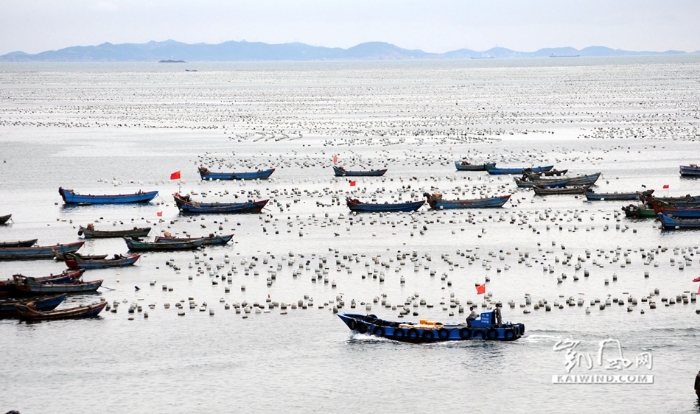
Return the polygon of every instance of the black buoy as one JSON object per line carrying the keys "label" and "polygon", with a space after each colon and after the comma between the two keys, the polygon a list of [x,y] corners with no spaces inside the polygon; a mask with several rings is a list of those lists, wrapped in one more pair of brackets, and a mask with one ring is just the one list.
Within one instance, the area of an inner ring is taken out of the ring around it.
{"label": "black buoy", "polygon": [[137,286],[135,286],[135,290],[138,291],[141,289]]}

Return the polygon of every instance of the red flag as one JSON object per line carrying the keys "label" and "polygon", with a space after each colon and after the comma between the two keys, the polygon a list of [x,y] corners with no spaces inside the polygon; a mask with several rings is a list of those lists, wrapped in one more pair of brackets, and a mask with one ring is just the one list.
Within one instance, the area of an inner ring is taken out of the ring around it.
{"label": "red flag", "polygon": [[700,276],[697,277],[692,280],[692,282],[700,282]]}
{"label": "red flag", "polygon": [[173,180],[179,180],[181,177],[181,172],[179,171],[175,171],[177,172],[173,172],[170,176],[170,179]]}
{"label": "red flag", "polygon": [[337,155],[335,155],[334,154],[333,159],[334,164],[337,163],[338,159]]}
{"label": "red flag", "polygon": [[157,216],[160,217],[162,216],[162,212],[157,212]]}
{"label": "red flag", "polygon": [[485,294],[486,292],[486,285],[484,284],[480,285],[477,285],[476,287],[477,293],[478,295]]}
{"label": "red flag", "polygon": [[356,186],[356,181],[352,180],[350,182],[350,186]]}
{"label": "red flag", "polygon": [[669,184],[665,184],[664,186],[663,184],[663,189],[669,189]]}

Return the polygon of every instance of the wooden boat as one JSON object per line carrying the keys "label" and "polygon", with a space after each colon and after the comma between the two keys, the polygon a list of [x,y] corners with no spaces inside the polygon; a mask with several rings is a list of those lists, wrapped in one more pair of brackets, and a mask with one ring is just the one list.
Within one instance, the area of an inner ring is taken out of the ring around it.
{"label": "wooden boat", "polygon": [[484,340],[512,341],[520,338],[525,333],[525,326],[521,323],[513,324],[509,323],[498,325],[496,321],[495,311],[483,311],[479,318],[468,324],[456,323],[441,323],[422,320],[418,323],[412,322],[395,322],[381,319],[374,315],[368,315],[345,313],[338,314],[341,320],[353,331],[363,334],[368,334],[389,339],[405,342],[418,343],[448,341],[471,340],[479,339]]}
{"label": "wooden boat", "polygon": [[138,254],[134,254],[127,256],[117,255],[115,254],[113,258],[109,259],[93,260],[87,260],[78,255],[66,254],[65,257],[65,263],[69,269],[97,269],[115,267],[124,267],[134,265],[141,255]]}
{"label": "wooden boat", "polygon": [[630,205],[622,207],[622,209],[625,213],[626,217],[638,219],[655,218],[657,217],[653,209],[649,209],[642,205],[638,205],[630,204]]}
{"label": "wooden boat", "polygon": [[[66,270],[60,274],[41,277],[36,277],[33,279],[40,283],[51,284],[56,284],[71,283],[76,280],[79,280],[85,270]],[[18,293],[14,279],[8,279],[4,281],[0,280],[0,297],[10,297],[14,296]]]}
{"label": "wooden boat", "polygon": [[139,203],[143,203],[150,202],[158,193],[158,191],[145,192],[139,191],[138,193],[130,194],[104,195],[83,195],[77,194],[71,189],[65,189],[59,186],[59,193],[62,197],[65,204],[80,204],[84,205],[101,204],[116,204]]}
{"label": "wooden boat", "polygon": [[15,318],[20,316],[16,308],[17,304],[25,305],[31,300],[35,309],[41,311],[50,311],[54,309],[64,301],[67,295],[63,294],[61,295],[42,298],[30,299],[22,299],[0,300],[0,319],[7,318]]}
{"label": "wooden boat", "polygon": [[269,200],[252,201],[241,203],[204,203],[192,201],[189,195],[182,196],[176,192],[173,196],[176,204],[181,213],[188,214],[256,214],[260,213]]}
{"label": "wooden boat", "polygon": [[495,168],[495,163],[476,164],[472,164],[465,160],[460,161],[455,161],[455,166],[458,171],[485,171],[489,168]]}
{"label": "wooden boat", "polygon": [[117,230],[95,230],[91,223],[86,227],[80,226],[79,228],[78,235],[87,239],[90,238],[115,238],[132,237],[136,238],[141,237],[147,237],[151,229],[150,227],[140,228],[135,226],[133,229]]}
{"label": "wooden boat", "polygon": [[52,259],[55,255],[55,251],[61,254],[75,252],[83,246],[84,242],[74,242],[76,243],[64,244],[60,244],[53,246],[11,247],[13,248],[0,248],[0,260],[21,260],[44,259]]}
{"label": "wooden boat", "polygon": [[8,215],[0,216],[0,225],[6,224],[11,218],[12,216],[12,214],[10,214]]}
{"label": "wooden boat", "polygon": [[536,195],[544,196],[549,195],[555,195],[578,194],[584,194],[588,187],[570,187],[556,188],[538,187],[534,187],[533,189]]}
{"label": "wooden boat", "polygon": [[[596,193],[590,188],[584,193],[588,201],[604,201],[637,200],[639,199],[642,192],[620,193]],[[648,190],[642,193],[649,195],[655,190]]]}
{"label": "wooden boat", "polygon": [[689,194],[685,196],[677,197],[658,197],[651,195],[640,194],[640,199],[644,204],[651,205],[655,201],[660,201],[668,203],[677,204],[685,204],[700,203],[700,196],[692,196]]}
{"label": "wooden boat", "polygon": [[528,188],[541,187],[554,188],[572,186],[589,186],[594,184],[600,177],[601,173],[596,173],[594,174],[571,177],[548,179],[537,178],[533,179],[526,175],[522,178],[514,178],[517,186],[521,188]]}
{"label": "wooden boat", "polygon": [[35,245],[38,240],[39,239],[32,239],[30,240],[17,241],[7,242],[0,242],[0,248],[25,247],[30,247],[34,245]]}
{"label": "wooden boat", "polygon": [[83,259],[86,260],[99,260],[106,259],[107,255],[108,254],[96,255],[86,255],[80,254],[76,252],[63,254],[58,252],[55,253],[54,259],[58,261],[64,261],[65,259],[65,255],[68,254],[72,254],[78,256]]}
{"label": "wooden boat", "polygon": [[350,171],[346,170],[342,167],[333,166],[334,173],[336,177],[351,176],[382,176],[386,173],[387,169],[374,170],[364,171]]}
{"label": "wooden boat", "polygon": [[49,311],[43,311],[36,309],[35,302],[29,302],[29,303],[16,306],[20,319],[33,321],[70,319],[85,318],[97,316],[106,306],[107,302],[103,300],[103,301],[94,304],[75,307],[73,308]]}
{"label": "wooden boat", "polygon": [[494,175],[499,175],[522,174],[526,170],[534,172],[540,172],[549,171],[554,167],[552,166],[526,167],[520,168],[496,168],[495,165],[492,167],[487,165],[486,170],[489,174]]}
{"label": "wooden boat", "polygon": [[700,219],[700,204],[696,205],[686,206],[679,206],[675,204],[667,203],[658,200],[654,200],[651,204],[653,209],[656,214],[662,213],[670,217],[679,219],[692,218],[696,218]]}
{"label": "wooden boat", "polygon": [[351,211],[360,212],[410,212],[418,210],[426,201],[398,203],[364,203],[356,199],[346,198],[346,203]]}
{"label": "wooden boat", "polygon": [[695,177],[700,176],[700,167],[696,164],[691,164],[686,166],[682,165],[680,167],[680,175],[683,176],[688,176]]}
{"label": "wooden boat", "polygon": [[482,208],[498,208],[503,206],[509,199],[511,195],[507,195],[498,197],[478,199],[458,200],[443,200],[441,194],[437,193],[430,194],[426,192],[427,193],[422,194],[426,197],[427,201],[431,208],[436,210],[453,209]]}
{"label": "wooden boat", "polygon": [[71,283],[40,283],[33,278],[19,275],[14,275],[13,278],[18,292],[27,295],[39,295],[58,294],[65,293],[69,294],[94,292],[100,287],[103,281],[99,280],[87,282],[81,282],[75,281]]}
{"label": "wooden boat", "polygon": [[260,170],[252,172],[211,172],[206,167],[200,166],[198,169],[200,176],[202,180],[243,180],[266,179],[270,177],[275,170],[274,168],[265,170]]}
{"label": "wooden boat", "polygon": [[233,238],[233,234],[228,235],[216,236],[212,234],[207,237],[195,238],[180,238],[168,236],[158,236],[155,238],[155,242],[184,242],[200,240],[204,240],[204,246],[220,246],[225,245]]}
{"label": "wooden boat", "polygon": [[124,239],[130,251],[167,251],[190,250],[196,249],[202,247],[206,241],[202,239],[190,241],[178,242],[173,241],[173,242],[164,241],[156,242],[144,242],[127,238]]}
{"label": "wooden boat", "polygon": [[700,229],[700,219],[680,219],[671,217],[666,215],[662,213],[658,213],[657,216],[661,222],[664,229]]}

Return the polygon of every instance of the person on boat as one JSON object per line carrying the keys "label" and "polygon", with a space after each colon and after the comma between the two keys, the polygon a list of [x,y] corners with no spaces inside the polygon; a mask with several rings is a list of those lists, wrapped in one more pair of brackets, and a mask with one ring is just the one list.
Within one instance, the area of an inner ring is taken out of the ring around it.
{"label": "person on boat", "polygon": [[471,326],[471,322],[477,318],[477,314],[475,311],[475,306],[471,306],[470,309],[470,313],[467,318],[466,321],[468,326]]}
{"label": "person on boat", "polygon": [[494,311],[494,321],[499,328],[502,324],[502,320],[501,309],[502,305],[499,301],[499,303],[497,303],[495,308]]}

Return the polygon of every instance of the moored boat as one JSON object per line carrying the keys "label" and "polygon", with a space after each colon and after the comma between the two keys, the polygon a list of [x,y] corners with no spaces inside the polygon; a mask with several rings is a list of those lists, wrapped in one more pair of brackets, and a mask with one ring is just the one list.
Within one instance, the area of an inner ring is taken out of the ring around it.
{"label": "moored boat", "polygon": [[495,168],[495,163],[472,164],[465,160],[460,161],[454,161],[455,166],[458,171],[486,171],[487,168]]}
{"label": "moored boat", "polygon": [[196,249],[201,247],[204,245],[205,241],[201,239],[190,241],[175,241],[171,242],[167,241],[153,242],[138,241],[133,239],[123,238],[130,251],[167,251],[190,250]]}
{"label": "moored boat", "polygon": [[638,205],[630,204],[630,205],[622,207],[622,209],[625,213],[626,217],[638,219],[655,218],[657,217],[653,209],[649,209],[643,205]]}
{"label": "moored boat", "polygon": [[521,178],[513,178],[517,186],[521,188],[546,187],[551,188],[574,186],[589,186],[594,184],[600,177],[601,173],[596,173],[594,174],[584,175],[580,176],[548,179],[538,178],[532,178],[532,176],[526,174]]}
{"label": "moored boat", "polygon": [[486,340],[511,341],[516,340],[524,334],[525,330],[524,324],[520,323],[513,324],[509,323],[498,325],[496,321],[495,311],[486,311],[481,313],[480,317],[468,324],[454,323],[441,323],[422,320],[418,323],[412,322],[400,322],[384,320],[372,315],[368,315],[345,313],[338,314],[341,320],[352,330],[362,334],[367,334],[399,341],[417,343],[481,339]]}
{"label": "moored boat", "polygon": [[534,187],[533,189],[535,194],[540,196],[553,195],[581,194],[584,194],[588,187],[582,187],[564,187],[560,188]]}
{"label": "moored boat", "polygon": [[26,247],[30,247],[35,245],[38,240],[39,239],[29,239],[31,240],[14,241],[0,242],[0,248]]}
{"label": "moored boat", "polygon": [[54,309],[64,301],[67,295],[63,294],[61,295],[31,299],[20,299],[0,300],[0,319],[5,318],[14,318],[19,317],[19,313],[16,308],[17,304],[24,305],[31,301],[32,301],[36,310],[43,311],[49,311]]}
{"label": "moored boat", "polygon": [[423,194],[426,198],[428,203],[431,208],[436,210],[451,209],[485,208],[498,208],[503,206],[508,201],[511,196],[510,194],[508,195],[496,197],[479,199],[455,200],[444,200],[441,194],[437,193],[430,194],[426,192]]}
{"label": "moored boat", "polygon": [[700,167],[696,164],[691,164],[686,166],[682,165],[680,166],[679,171],[681,176],[691,176],[695,177],[700,176]]}
{"label": "moored boat", "polygon": [[141,237],[147,237],[151,229],[150,227],[146,227],[142,228],[136,227],[132,229],[116,230],[95,230],[94,225],[90,222],[87,227],[79,226],[78,235],[87,239],[90,238],[111,238],[134,237],[136,238]]}
{"label": "moored boat", "polygon": [[387,169],[374,170],[360,171],[349,171],[344,169],[343,167],[333,166],[334,173],[336,177],[351,176],[382,176],[386,173]]}
{"label": "moored boat", "polygon": [[533,172],[540,172],[549,171],[554,167],[552,166],[524,167],[520,168],[497,168],[494,164],[494,166],[487,165],[486,170],[489,174],[494,175],[500,175],[523,174],[527,170]]}
{"label": "moored boat", "polygon": [[671,217],[662,213],[658,213],[657,216],[661,222],[664,229],[700,229],[700,219],[680,219]]}
{"label": "moored boat", "polygon": [[616,193],[596,193],[590,188],[584,193],[588,201],[615,201],[634,200],[638,200],[641,194],[650,195],[655,190],[649,190],[642,192]]}
{"label": "moored boat", "polygon": [[[59,274],[41,277],[33,277],[37,282],[47,284],[54,284],[71,283],[76,280],[79,280],[85,270],[67,270]],[[8,279],[6,280],[0,280],[0,297],[10,297],[14,296],[18,293],[14,279]]]}
{"label": "moored boat", "polygon": [[203,245],[208,246],[219,246],[226,245],[233,238],[234,234],[218,236],[211,234],[207,237],[193,238],[181,238],[169,236],[168,235],[162,236],[158,236],[155,238],[155,242],[186,242],[200,240],[204,240]]}
{"label": "moored boat", "polygon": [[107,302],[103,300],[100,302],[93,304],[58,310],[46,311],[41,311],[36,308],[35,302],[30,302],[26,304],[17,305],[16,308],[19,315],[20,319],[36,321],[43,320],[55,320],[68,319],[85,318],[97,316],[106,306]]}
{"label": "moored boat", "polygon": [[33,278],[19,275],[14,275],[13,277],[17,291],[25,295],[43,295],[67,293],[68,294],[87,293],[96,291],[102,284],[103,280],[98,280],[87,282],[81,282],[75,281],[71,283],[41,283]]}
{"label": "moored boat", "polygon": [[177,193],[173,195],[176,204],[181,213],[188,214],[256,214],[260,213],[269,200],[252,201],[241,203],[204,203],[193,201],[189,195],[181,195]]}
{"label": "moored boat", "polygon": [[115,267],[122,267],[134,265],[141,255],[137,254],[133,254],[128,256],[124,256],[117,254],[112,258],[108,259],[94,259],[96,260],[85,259],[79,255],[69,254],[65,254],[65,263],[69,269],[97,269]]}
{"label": "moored boat", "polygon": [[243,180],[266,179],[270,177],[275,170],[274,168],[265,170],[261,170],[250,172],[211,172],[206,167],[200,166],[198,169],[200,176],[202,180]]}
{"label": "moored boat", "polygon": [[351,211],[360,212],[412,212],[418,210],[426,201],[398,203],[365,203],[356,199],[346,198],[346,203]]}
{"label": "moored boat", "polygon": [[138,193],[128,194],[102,195],[85,195],[77,194],[71,189],[65,189],[59,186],[59,193],[62,197],[65,204],[80,204],[84,205],[101,204],[117,204],[140,203],[150,202],[158,193],[158,191],[145,192],[139,191]]}
{"label": "moored boat", "polygon": [[22,260],[45,259],[52,259],[55,255],[55,251],[61,254],[74,252],[78,250],[83,246],[84,242],[74,242],[76,243],[60,244],[53,246],[38,246],[22,247],[0,248],[0,260]]}
{"label": "moored boat", "polygon": [[6,224],[11,218],[12,216],[12,214],[10,214],[8,215],[0,216],[0,225]]}

